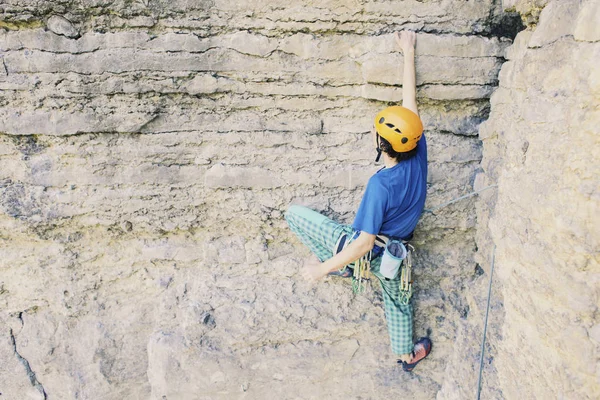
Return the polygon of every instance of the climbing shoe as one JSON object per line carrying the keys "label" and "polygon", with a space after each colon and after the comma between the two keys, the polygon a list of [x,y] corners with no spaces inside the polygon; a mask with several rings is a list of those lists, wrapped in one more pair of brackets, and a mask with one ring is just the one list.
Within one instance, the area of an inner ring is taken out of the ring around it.
{"label": "climbing shoe", "polygon": [[354,271],[352,267],[347,266],[337,271],[335,271],[329,272],[328,275],[333,276],[337,276],[345,278],[349,278],[353,276]]}
{"label": "climbing shoe", "polygon": [[415,344],[412,353],[412,359],[409,363],[399,360],[398,359],[398,363],[401,363],[403,370],[409,372],[413,370],[419,362],[423,360],[431,351],[432,347],[432,343],[430,339],[426,337],[422,337]]}

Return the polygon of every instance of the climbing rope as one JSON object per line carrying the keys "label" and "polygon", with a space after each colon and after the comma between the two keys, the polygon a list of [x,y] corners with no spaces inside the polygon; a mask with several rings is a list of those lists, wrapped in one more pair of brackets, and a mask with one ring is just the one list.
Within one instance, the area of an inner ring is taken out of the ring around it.
{"label": "climbing rope", "polygon": [[[495,253],[496,248],[494,244],[491,260],[491,267],[488,291],[487,304],[481,349],[479,374],[477,388],[477,400],[480,400],[481,388],[481,384],[483,368],[484,353],[490,305],[493,271],[494,271]],[[359,268],[355,268],[353,283],[353,288],[355,293],[360,293],[364,291],[365,287],[364,281],[368,281],[368,272],[370,265],[365,265],[365,263],[361,263],[362,259],[357,261]],[[434,213],[435,211],[461,200],[478,194],[486,190],[497,187],[497,183],[481,189],[448,201],[430,209],[425,209],[424,212]],[[412,279],[409,272],[407,276],[402,276],[402,281],[410,282],[412,287]],[[410,286],[409,294],[407,299],[409,300],[412,293],[412,288]]]}
{"label": "climbing rope", "polygon": [[[494,268],[495,252],[496,247],[494,246],[491,259],[491,267],[488,291],[487,304],[481,348],[479,374],[477,386],[477,400],[480,400],[481,388],[482,374],[483,370],[484,354],[486,338],[491,296],[492,280]],[[499,185],[495,184],[481,189],[448,201],[430,209],[425,209],[424,212],[428,212],[434,214],[435,211],[461,200],[467,198],[471,197],[491,188],[497,187]]]}
{"label": "climbing rope", "polygon": [[463,199],[471,197],[482,192],[491,188],[497,187],[497,184],[494,184],[481,189],[459,197],[439,205],[430,209],[425,209],[424,212],[434,213],[434,211],[447,206]]}
{"label": "climbing rope", "polygon": [[[491,259],[491,268],[488,291],[487,304],[481,349],[479,374],[477,388],[477,400],[480,400],[482,375],[483,369],[484,353],[488,321],[491,295],[493,271],[494,271],[495,251],[496,247],[494,246]],[[448,201],[430,209],[425,209],[424,212],[428,212],[434,214],[435,211],[461,200],[478,194],[486,190],[497,187],[499,185],[495,184],[481,189]]]}
{"label": "climbing rope", "polygon": [[484,325],[483,335],[481,348],[480,363],[479,375],[477,387],[477,400],[480,400],[481,388],[482,373],[483,369],[484,353],[486,337],[488,320],[490,306],[491,292],[492,284],[492,280],[494,268],[495,254],[496,247],[495,244],[492,252],[491,263],[491,269],[489,282],[487,304]]}

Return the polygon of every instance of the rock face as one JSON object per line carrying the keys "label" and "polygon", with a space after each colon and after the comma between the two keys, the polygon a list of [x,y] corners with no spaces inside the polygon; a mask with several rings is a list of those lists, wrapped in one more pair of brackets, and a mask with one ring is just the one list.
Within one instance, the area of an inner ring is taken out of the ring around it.
{"label": "rock face", "polygon": [[48,29],[58,35],[62,35],[70,38],[74,38],[78,36],[78,32],[71,22],[63,17],[57,15],[53,15],[47,20],[46,25]]}
{"label": "rock face", "polygon": [[[600,239],[598,178],[600,174],[598,138],[600,90],[600,74],[597,65],[600,55],[600,33],[597,22],[600,18],[600,1],[549,1],[540,13],[537,25],[518,34],[499,75],[499,87],[492,96],[490,118],[479,128],[484,150],[482,165],[484,173],[477,177],[475,188],[498,184],[497,190],[484,192],[478,205],[477,220],[479,259],[488,275],[490,271],[489,257],[495,245],[495,273],[482,398],[531,399],[600,399],[600,321],[598,317],[600,268],[598,255]],[[468,398],[478,372],[468,364],[450,370],[438,398]],[[459,331],[457,347],[464,348],[481,328],[466,321]],[[481,284],[466,295],[472,305],[485,290]],[[533,1],[516,4],[525,15],[532,15]],[[460,350],[452,357],[457,366],[462,360]],[[479,310],[482,322],[485,310]]]}
{"label": "rock face", "polygon": [[[600,174],[598,138],[600,89],[600,72],[596,66],[600,57],[598,21],[600,17],[600,1],[552,1],[542,10],[536,30],[520,32],[507,55],[508,61],[502,68],[499,88],[492,97],[492,113],[480,132],[484,145],[485,181],[499,183],[498,195],[491,213],[483,207],[479,210],[483,220],[489,220],[489,234],[496,247],[497,268],[504,301],[505,319],[496,359],[500,383],[507,398],[600,398],[600,321],[598,317],[600,268],[598,255],[600,239],[598,178]],[[530,382],[534,376],[538,384]]]}
{"label": "rock face", "polygon": [[[520,34],[501,76],[502,86],[494,96],[492,116],[481,133],[486,153],[481,173],[482,144],[478,136],[480,123],[489,117],[490,100],[510,40],[501,37],[507,18],[496,1],[456,2],[447,0],[349,3],[342,1],[288,3],[280,1],[244,3],[229,1],[157,1],[7,2],[1,5],[0,126],[0,391],[5,398],[156,399],[304,399],[469,397],[474,394],[489,265],[486,260],[494,241],[501,283],[495,288],[484,392],[491,398],[516,397],[506,387],[530,358],[508,363],[534,326],[521,324],[528,313],[542,313],[541,326],[551,362],[576,345],[568,338],[585,336],[589,357],[597,357],[598,328],[590,274],[598,269],[591,258],[595,223],[583,224],[594,197],[593,174],[578,157],[591,139],[593,102],[598,82],[591,67],[597,50],[595,20],[582,11],[555,12],[559,21],[541,14],[538,28]],[[290,203],[305,204],[343,222],[351,222],[369,176],[375,171],[369,134],[372,116],[381,108],[401,101],[401,64],[391,32],[405,28],[418,30],[417,78],[419,102],[430,145],[428,208],[496,182],[499,191],[488,192],[476,215],[474,197],[423,217],[417,230],[416,336],[432,335],[435,353],[412,374],[403,374],[391,354],[378,288],[364,296],[353,296],[347,281],[330,280],[311,287],[296,274],[307,252],[285,226],[283,214]],[[588,360],[573,356],[540,373],[543,386],[530,379],[522,383],[532,395],[594,395],[594,376]],[[571,122],[579,152],[565,153],[579,184],[553,171],[545,154],[556,144],[541,140],[545,118],[562,118],[548,107],[521,108],[541,99],[579,113]],[[554,283],[560,271],[581,288],[574,301],[563,288],[519,267],[516,262],[542,266],[575,265],[550,271]],[[575,49],[595,51],[584,77],[567,68]],[[566,87],[558,70],[545,77],[529,66],[549,62],[572,73]],[[520,116],[512,131],[500,134],[499,127],[510,112]],[[527,228],[535,238],[523,252],[512,253]],[[572,381],[545,382],[575,364]],[[517,193],[510,179],[541,177]],[[523,223],[509,207],[537,212],[535,217]],[[567,204],[568,191],[555,190],[566,181],[581,199]],[[571,93],[589,93],[587,108],[579,109]],[[520,79],[538,82],[534,93],[525,97]],[[532,200],[540,188],[551,203],[545,209]],[[537,304],[539,293],[521,290],[541,284],[548,302]],[[544,232],[537,223],[552,216],[561,222]],[[578,213],[568,217],[552,214],[559,203]],[[577,6],[597,13],[596,1]],[[563,64],[547,55],[555,51],[564,56]],[[545,254],[550,238],[557,254]],[[510,285],[523,284],[516,298]],[[521,161],[525,139],[528,163]],[[571,17],[578,23],[567,29]]]}

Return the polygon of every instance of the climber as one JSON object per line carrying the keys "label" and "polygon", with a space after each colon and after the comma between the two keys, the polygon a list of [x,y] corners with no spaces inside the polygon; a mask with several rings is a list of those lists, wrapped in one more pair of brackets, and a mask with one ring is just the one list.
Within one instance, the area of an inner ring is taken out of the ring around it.
{"label": "climber", "polygon": [[372,132],[373,142],[377,151],[376,163],[382,155],[385,166],[370,178],[352,226],[340,224],[308,208],[296,205],[290,206],[286,214],[286,219],[291,229],[319,260],[307,260],[301,273],[307,280],[316,281],[329,274],[348,277],[353,275],[352,265],[370,265],[371,272],[381,283],[387,323],[392,349],[405,371],[410,371],[430,353],[432,345],[430,339],[425,337],[413,344],[413,310],[409,295],[405,302],[401,300],[400,273],[390,278],[380,274],[381,259],[388,241],[392,239],[406,241],[410,238],[425,205],[427,168],[427,146],[422,124],[417,112],[414,57],[416,33],[407,31],[395,34],[395,38],[404,56],[403,91],[403,106],[388,107],[376,115]]}

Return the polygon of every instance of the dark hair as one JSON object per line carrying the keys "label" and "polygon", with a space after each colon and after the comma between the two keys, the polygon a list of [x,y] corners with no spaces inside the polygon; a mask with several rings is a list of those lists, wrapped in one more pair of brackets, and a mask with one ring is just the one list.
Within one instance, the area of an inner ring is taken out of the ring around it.
{"label": "dark hair", "polygon": [[398,162],[409,159],[413,157],[417,154],[418,142],[415,148],[407,152],[396,152],[392,147],[390,143],[383,137],[379,136],[380,147],[383,152],[387,153],[390,157],[395,158]]}

